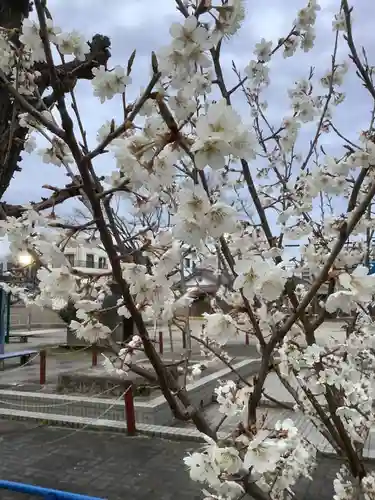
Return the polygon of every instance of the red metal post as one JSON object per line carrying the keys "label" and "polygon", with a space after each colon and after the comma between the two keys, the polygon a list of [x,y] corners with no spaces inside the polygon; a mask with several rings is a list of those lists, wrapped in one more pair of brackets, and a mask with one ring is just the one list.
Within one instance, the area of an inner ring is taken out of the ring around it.
{"label": "red metal post", "polygon": [[161,331],[159,331],[159,350],[160,354],[163,354],[164,350],[163,337],[163,332]]}
{"label": "red metal post", "polygon": [[245,345],[249,345],[249,335],[247,331],[245,334]]}
{"label": "red metal post", "polygon": [[46,350],[41,350],[39,354],[40,356],[40,385],[45,385],[46,381]]}
{"label": "red metal post", "polygon": [[124,395],[125,407],[125,416],[127,424],[127,432],[130,436],[136,434],[136,429],[135,412],[134,405],[133,390],[132,385],[129,385]]}
{"label": "red metal post", "polygon": [[97,365],[98,359],[98,355],[97,357],[98,351],[97,346],[98,345],[94,344],[92,346],[92,367],[96,367]]}

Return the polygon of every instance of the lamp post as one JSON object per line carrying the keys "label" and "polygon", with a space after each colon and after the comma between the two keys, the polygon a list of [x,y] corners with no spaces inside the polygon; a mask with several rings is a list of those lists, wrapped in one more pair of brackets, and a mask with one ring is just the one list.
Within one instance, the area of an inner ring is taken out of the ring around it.
{"label": "lamp post", "polygon": [[[24,284],[26,288],[29,292],[34,292],[36,285],[36,271],[33,258],[31,254],[27,252],[24,252],[19,254],[17,258],[18,262],[22,269]],[[31,331],[32,317],[32,313],[30,309],[28,311],[27,326],[28,330]]]}
{"label": "lamp post", "polygon": [[23,278],[29,285],[30,283],[33,290],[36,285],[36,270],[34,264],[34,260],[31,254],[27,252],[23,252],[17,256],[17,260],[19,265],[23,271]]}
{"label": "lamp post", "polygon": [[33,259],[31,255],[28,253],[22,253],[18,255],[18,260],[19,264],[23,267],[27,267],[31,265],[33,263]]}

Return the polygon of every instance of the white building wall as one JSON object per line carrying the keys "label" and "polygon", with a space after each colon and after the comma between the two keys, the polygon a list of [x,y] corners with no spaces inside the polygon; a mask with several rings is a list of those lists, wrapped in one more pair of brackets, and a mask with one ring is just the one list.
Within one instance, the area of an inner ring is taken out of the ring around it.
{"label": "white building wall", "polygon": [[110,265],[108,257],[106,253],[103,249],[98,246],[92,246],[80,245],[75,247],[66,247],[64,253],[69,259],[72,265],[77,269],[85,271],[91,269],[110,269]]}
{"label": "white building wall", "polygon": [[[72,264],[78,269],[84,271],[88,271],[94,269],[98,269],[109,270],[111,267],[105,251],[99,247],[99,244],[95,245],[80,244],[78,245],[66,247],[64,254],[67,256],[73,256]],[[16,263],[17,256],[10,255],[9,246],[8,242],[4,239],[0,239],[0,275],[8,271],[8,263],[12,262]],[[93,257],[93,266],[89,267],[88,256],[90,253]],[[62,265],[57,263],[52,263],[52,266],[57,266]]]}

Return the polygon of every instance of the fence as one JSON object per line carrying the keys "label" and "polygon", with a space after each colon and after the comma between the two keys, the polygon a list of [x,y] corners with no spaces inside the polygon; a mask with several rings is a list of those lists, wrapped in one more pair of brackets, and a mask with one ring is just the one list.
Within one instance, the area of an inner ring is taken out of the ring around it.
{"label": "fence", "polygon": [[[159,331],[158,334],[158,339],[156,342],[157,347],[158,345],[159,352],[160,354],[164,354],[164,336],[163,331]],[[244,336],[244,343],[246,346],[250,345],[250,336],[248,331],[245,331]],[[183,348],[186,348],[187,341],[186,337],[186,333],[184,330],[182,333],[182,342]],[[92,366],[96,366],[97,362],[96,353],[93,349],[92,360]],[[170,347],[172,353],[173,351],[173,343],[170,338]]]}
{"label": "fence", "polygon": [[[127,425],[127,433],[130,437],[136,434],[136,422],[134,402],[134,397],[133,386],[131,382],[127,382],[127,387],[125,391],[123,396],[124,400],[124,414]],[[42,349],[39,351],[39,358],[40,362],[39,367],[39,381],[41,386],[46,385],[47,373],[47,349]],[[96,345],[92,345],[92,367],[97,366],[97,356],[98,350]],[[38,356],[37,353],[35,357],[30,359],[27,363],[29,363]]]}
{"label": "fence", "polygon": [[18,492],[41,497],[47,500],[107,500],[102,498],[89,496],[58,490],[46,488],[41,487],[28,484],[21,483],[8,481],[4,480],[0,480],[0,489],[5,489],[11,491]]}

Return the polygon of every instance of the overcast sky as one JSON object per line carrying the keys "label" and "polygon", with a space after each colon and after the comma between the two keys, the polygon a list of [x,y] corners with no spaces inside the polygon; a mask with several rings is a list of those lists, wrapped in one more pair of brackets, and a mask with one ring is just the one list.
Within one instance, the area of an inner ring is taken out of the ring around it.
{"label": "overcast sky", "polygon": [[[131,52],[136,48],[137,54],[133,74],[133,83],[129,91],[129,97],[137,95],[140,87],[148,83],[150,53],[169,43],[169,25],[182,17],[175,9],[174,0],[112,0],[105,2],[98,0],[49,0],[48,5],[55,21],[63,30],[77,29],[89,39],[96,33],[108,35],[112,43],[111,65],[121,64],[125,65]],[[247,18],[240,32],[230,41],[225,43],[222,60],[228,84],[235,83],[235,77],[231,71],[231,63],[233,59],[239,69],[243,69],[253,57],[254,45],[263,37],[277,42],[278,38],[288,33],[298,9],[305,5],[305,0],[268,0],[263,2],[246,0]],[[285,61],[281,56],[274,59],[271,65],[271,86],[267,93],[269,105],[268,116],[277,125],[288,110],[287,90],[295,80],[308,76],[310,66],[316,66],[316,74],[320,76],[329,68],[333,44],[332,19],[340,4],[340,0],[321,0],[322,9],[317,22],[318,34],[316,47],[307,54],[301,53]],[[24,153],[21,173],[17,173],[5,196],[6,201],[21,203],[36,200],[44,193],[40,186],[44,183],[62,185],[67,181],[63,171],[52,165],[43,164],[37,154],[28,155]],[[358,82],[351,67],[351,74],[347,82],[348,101],[337,110],[337,122],[342,132],[355,139],[361,129],[367,127],[371,110],[366,93]],[[90,82],[80,82],[76,89],[79,106],[91,145],[95,146],[95,133],[107,119],[116,118],[121,121],[121,100],[119,96],[103,105],[93,95]],[[370,58],[374,51],[374,37],[375,3],[369,0],[355,0],[354,34],[359,46],[366,45]],[[337,152],[342,141],[333,136],[325,136],[324,141],[327,152]],[[111,172],[115,164],[109,155],[100,159],[98,167],[101,172]],[[234,100],[245,121],[250,123],[251,118],[240,94]],[[338,62],[347,54],[344,43],[340,45]],[[308,141],[310,135],[307,130],[303,137]]]}

